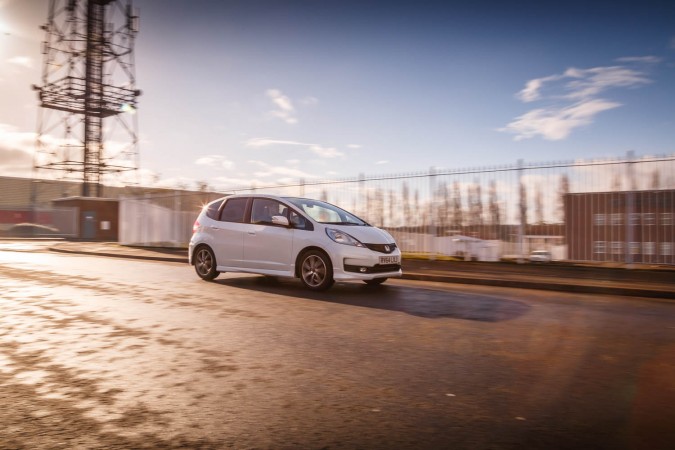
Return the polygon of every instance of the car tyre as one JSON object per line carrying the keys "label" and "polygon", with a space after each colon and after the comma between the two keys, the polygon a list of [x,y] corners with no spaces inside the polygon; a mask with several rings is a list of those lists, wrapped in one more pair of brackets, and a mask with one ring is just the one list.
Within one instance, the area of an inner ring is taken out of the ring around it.
{"label": "car tyre", "polygon": [[334,284],[333,273],[333,269],[331,261],[327,254],[321,251],[315,250],[310,250],[303,254],[300,264],[300,278],[302,282],[308,289],[316,291],[322,291],[328,289]]}
{"label": "car tyre", "polygon": [[215,256],[213,252],[209,247],[201,246],[195,251],[195,270],[198,276],[204,280],[210,281],[216,278],[221,273],[216,270],[217,265]]}
{"label": "car tyre", "polygon": [[376,278],[374,279],[368,280],[364,280],[365,283],[370,286],[376,286],[380,285],[385,282],[388,278]]}

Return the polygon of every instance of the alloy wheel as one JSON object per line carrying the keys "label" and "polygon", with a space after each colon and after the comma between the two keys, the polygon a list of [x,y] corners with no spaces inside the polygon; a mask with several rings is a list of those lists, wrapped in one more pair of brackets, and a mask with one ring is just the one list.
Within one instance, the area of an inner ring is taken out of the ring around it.
{"label": "alloy wheel", "polygon": [[313,288],[317,288],[325,281],[327,274],[327,268],[323,259],[319,256],[315,254],[310,254],[304,261],[302,267],[302,275],[303,279],[308,286]]}

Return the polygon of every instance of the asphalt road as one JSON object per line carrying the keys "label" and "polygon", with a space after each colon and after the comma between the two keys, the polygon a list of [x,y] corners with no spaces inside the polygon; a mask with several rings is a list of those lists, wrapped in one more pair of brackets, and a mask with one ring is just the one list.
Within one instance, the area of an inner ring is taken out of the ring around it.
{"label": "asphalt road", "polygon": [[0,449],[230,448],[285,449],[358,448],[553,449],[557,448],[670,449],[675,439],[675,304],[671,301],[572,294],[489,287],[395,281],[375,289],[358,283],[338,284],[328,292],[316,294],[303,290],[299,283],[226,273],[210,284],[199,280],[188,265],[37,252],[21,248],[0,252]]}

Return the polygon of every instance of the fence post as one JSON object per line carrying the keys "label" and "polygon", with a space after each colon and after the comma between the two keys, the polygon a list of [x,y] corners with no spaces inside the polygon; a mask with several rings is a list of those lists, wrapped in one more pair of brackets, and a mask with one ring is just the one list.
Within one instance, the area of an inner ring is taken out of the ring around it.
{"label": "fence post", "polygon": [[435,261],[436,253],[439,253],[435,219],[435,208],[436,172],[433,166],[429,170],[429,210],[428,208],[429,231],[431,242],[431,259]]}
{"label": "fence post", "polygon": [[[142,239],[144,247],[149,245],[149,239],[148,235],[149,231],[148,229],[150,224],[149,223],[152,216],[151,212],[146,219],[147,220],[142,220],[142,233],[143,239]],[[144,196],[143,204],[146,209],[146,211],[150,211],[150,193],[146,192]]]}
{"label": "fence post", "polygon": [[634,205],[635,186],[634,173],[634,162],[635,156],[633,150],[627,152],[627,174],[628,190],[626,194],[626,215],[625,219],[626,227],[626,247],[625,262],[629,267],[633,262],[631,242],[633,242],[633,225],[631,221],[633,215]]}
{"label": "fence post", "polygon": [[[359,191],[360,203],[362,205],[366,204],[365,187],[365,176],[362,172],[358,176],[358,187]],[[358,208],[361,210],[357,212],[359,217],[363,218],[368,221],[371,220],[366,216],[368,215],[367,206],[364,210],[363,205]]]}
{"label": "fence post", "polygon": [[526,221],[526,206],[522,205],[526,200],[523,195],[524,191],[523,180],[522,180],[524,168],[524,160],[520,158],[517,162],[518,185],[519,199],[519,204],[518,211],[519,215],[518,236],[518,263],[521,264],[524,262],[523,255],[524,245],[524,224]]}
{"label": "fence post", "polygon": [[178,247],[181,239],[182,223],[182,213],[181,215],[182,207],[181,202],[180,191],[174,191],[174,205],[172,217],[173,227],[173,242],[174,246]]}

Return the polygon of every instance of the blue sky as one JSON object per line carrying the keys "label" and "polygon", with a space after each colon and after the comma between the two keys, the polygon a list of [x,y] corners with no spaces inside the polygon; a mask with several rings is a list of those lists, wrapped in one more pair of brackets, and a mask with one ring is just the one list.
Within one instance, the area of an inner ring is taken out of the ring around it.
{"label": "blue sky", "polygon": [[[136,44],[137,85],[143,92],[138,109],[141,175],[162,185],[193,184],[201,180],[222,188],[254,182],[259,185],[370,174],[396,173],[420,170],[510,164],[520,159],[540,161],[625,155],[630,149],[640,156],[675,152],[675,3],[663,1],[474,2],[292,1],[221,1],[137,0],[132,3],[140,10],[140,30]],[[30,169],[38,105],[30,84],[40,84],[40,43],[45,37],[37,27],[47,21],[47,0],[0,0],[0,174],[19,175]]]}

